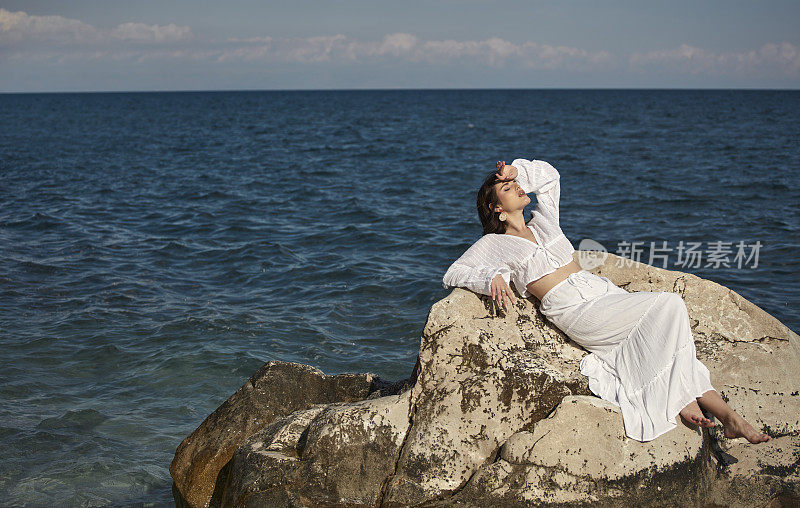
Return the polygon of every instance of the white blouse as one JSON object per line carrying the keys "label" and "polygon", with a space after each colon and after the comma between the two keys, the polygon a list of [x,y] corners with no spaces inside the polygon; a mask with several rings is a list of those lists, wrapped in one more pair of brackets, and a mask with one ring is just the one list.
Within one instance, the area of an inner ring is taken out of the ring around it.
{"label": "white blouse", "polygon": [[527,225],[532,231],[538,243],[515,235],[490,233],[482,236],[451,265],[443,277],[443,288],[464,287],[481,294],[491,295],[491,281],[499,272],[508,285],[512,280],[517,291],[525,298],[531,296],[526,287],[530,283],[550,273],[572,261],[575,250],[559,226],[560,177],[558,171],[548,162],[537,160],[516,159],[510,164],[518,169],[517,182],[526,194],[532,192],[536,194],[538,202]]}

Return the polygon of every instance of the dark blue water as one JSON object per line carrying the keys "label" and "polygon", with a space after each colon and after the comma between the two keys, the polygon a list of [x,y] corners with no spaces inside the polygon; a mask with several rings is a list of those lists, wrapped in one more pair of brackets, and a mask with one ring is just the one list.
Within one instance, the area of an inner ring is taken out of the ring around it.
{"label": "dark blue water", "polygon": [[[0,468],[0,497],[5,505],[171,503],[168,467],[178,443],[265,362],[274,359],[309,363],[330,374],[369,371],[391,380],[410,375],[429,307],[448,293],[440,284],[444,271],[480,234],[474,191],[498,159],[537,158],[551,162],[562,175],[561,227],[577,249],[580,239],[592,238],[614,253],[621,242],[657,242],[675,250],[680,242],[726,242],[733,249],[728,266],[677,267],[677,252],[668,256],[668,266],[725,284],[799,331],[798,288],[800,268],[800,92],[788,91],[518,90],[514,91],[383,91],[59,94],[0,95],[0,334],[3,374],[0,378],[0,443],[5,451]],[[758,257],[738,268],[733,258],[738,242],[750,246],[760,241]]]}

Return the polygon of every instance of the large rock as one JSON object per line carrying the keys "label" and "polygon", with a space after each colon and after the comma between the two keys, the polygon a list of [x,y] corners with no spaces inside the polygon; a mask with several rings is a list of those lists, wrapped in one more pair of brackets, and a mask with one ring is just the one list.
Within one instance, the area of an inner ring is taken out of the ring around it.
{"label": "large rock", "polygon": [[724,462],[719,466],[713,493],[707,496],[719,505],[735,507],[758,506],[800,506],[800,435],[782,435],[756,447],[745,442],[725,445],[725,451],[718,449],[715,455],[715,462]]}
{"label": "large rock", "polygon": [[[380,502],[383,483],[395,471],[395,461],[409,427],[410,389],[399,395],[389,396],[348,404],[334,404],[295,413],[247,439],[237,450],[231,462],[230,480],[222,500],[223,506],[319,506],[334,502],[338,505],[353,506],[375,506]],[[297,432],[304,425],[304,431]]]}
{"label": "large rock", "polygon": [[522,300],[503,318],[491,318],[487,301],[468,291],[456,290],[451,296],[433,305],[423,332],[418,360],[420,367],[412,393],[413,407],[412,426],[399,459],[397,472],[389,482],[385,503],[389,505],[407,505],[445,496],[459,489],[477,469],[494,456],[507,438],[519,430],[528,428],[551,412],[566,395],[589,394],[587,380],[579,373],[578,364],[584,353],[538,313],[530,301]]}
{"label": "large rock", "polygon": [[169,469],[174,482],[173,491],[177,503],[198,507],[208,506],[220,475],[225,476],[224,468],[244,439],[272,423],[278,418],[320,403],[350,402],[365,399],[372,393],[390,392],[398,388],[372,374],[344,374],[336,376],[325,375],[320,370],[303,364],[273,361],[264,365],[235,393],[210,415],[179,445]]}
{"label": "large rock", "polygon": [[[177,488],[176,500],[195,506],[220,504],[226,506],[352,506],[581,504],[591,502],[608,505],[643,504],[694,506],[799,502],[800,388],[800,337],[772,317],[728,288],[696,276],[637,263],[620,267],[621,258],[611,255],[591,270],[630,291],[668,291],[680,294],[686,303],[700,360],[710,368],[712,383],[737,411],[776,438],[760,446],[724,438],[719,428],[708,431],[681,425],[653,441],[642,443],[626,438],[619,409],[591,395],[577,365],[586,353],[538,313],[538,301],[521,299],[505,313],[496,316],[489,298],[458,288],[431,307],[411,378],[391,385],[362,374],[361,389],[289,405],[280,398],[295,398],[311,380],[296,375],[284,383],[285,390],[246,413],[248,418],[226,419],[225,414],[238,414],[248,397],[227,402],[189,438],[201,443],[192,454],[183,451],[182,467],[171,469]],[[192,472],[191,457],[218,457],[206,475],[225,480],[208,483]],[[259,413],[267,424],[254,428],[245,424]],[[191,496],[195,485],[206,485],[201,495]]]}
{"label": "large rock", "polygon": [[523,431],[513,434],[503,446],[497,461],[479,470],[462,490],[449,501],[454,503],[481,506],[512,506],[533,503],[563,504],[568,503],[586,504],[612,500],[617,504],[652,505],[665,497],[672,504],[678,498],[688,505],[697,503],[699,481],[704,481],[703,469],[702,436],[699,431],[683,424],[655,440],[643,443],[628,438],[624,433],[621,413],[617,406],[596,397],[571,396],[565,397],[550,417],[536,423],[532,431]]}

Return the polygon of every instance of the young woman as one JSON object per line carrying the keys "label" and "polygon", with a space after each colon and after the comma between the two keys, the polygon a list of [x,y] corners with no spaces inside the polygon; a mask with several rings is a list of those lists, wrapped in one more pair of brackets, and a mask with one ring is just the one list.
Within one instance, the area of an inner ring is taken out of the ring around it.
{"label": "young woman", "polygon": [[[536,296],[541,313],[573,340],[591,353],[581,361],[580,372],[589,378],[589,387],[594,394],[621,407],[626,435],[638,441],[649,441],[674,428],[678,414],[689,423],[709,427],[716,425],[702,414],[701,406],[722,422],[726,438],[744,437],[753,444],[768,441],[771,436],[757,431],[730,407],[711,385],[709,371],[697,358],[687,309],[680,295],[669,292],[629,292],[613,284],[610,280],[583,269],[573,260],[574,249],[559,226],[560,174],[546,161],[515,159],[510,166],[501,161],[497,163],[497,171],[489,174],[478,191],[477,206],[484,235],[449,267],[443,279],[444,288],[463,287],[488,296],[504,307],[516,301],[508,284],[512,281],[523,297]],[[527,224],[523,215],[524,207],[530,203],[529,192],[535,193],[538,201]]]}

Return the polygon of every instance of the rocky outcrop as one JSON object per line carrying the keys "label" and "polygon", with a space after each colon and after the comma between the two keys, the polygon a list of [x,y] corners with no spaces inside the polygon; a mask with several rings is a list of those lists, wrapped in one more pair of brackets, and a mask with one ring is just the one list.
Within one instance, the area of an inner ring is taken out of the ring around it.
{"label": "rocky outcrop", "polygon": [[358,401],[366,398],[371,394],[377,396],[398,391],[403,382],[389,383],[371,374],[344,374],[336,376],[325,375],[316,368],[301,364],[285,362],[269,362],[260,368],[243,386],[215,411],[179,445],[169,469],[174,482],[173,491],[177,505],[208,506],[216,488],[218,493],[227,476],[227,465],[236,450],[246,438],[258,432],[282,417],[323,404]]}
{"label": "rocky outcrop", "polygon": [[[621,258],[611,255],[591,269],[629,291],[667,291],[680,294],[687,305],[699,359],[710,368],[712,384],[731,405],[758,428],[771,434],[774,440],[758,445],[724,438],[720,429],[702,430],[683,425],[645,444],[625,437],[620,408],[591,395],[577,365],[586,353],[537,312],[538,302],[521,298],[506,312],[496,316],[488,298],[459,288],[432,306],[422,335],[417,363],[409,379],[391,384],[369,374],[326,375],[307,366],[270,361],[181,444],[171,465],[176,503],[194,506],[320,506],[499,505],[642,504],[690,506],[800,503],[800,342],[800,337],[760,308],[719,284],[688,274],[637,264],[619,266]],[[594,255],[578,250],[576,257]]]}
{"label": "rocky outcrop", "polygon": [[[321,506],[334,502],[339,505],[352,506],[375,506],[380,502],[384,481],[394,473],[395,461],[410,426],[409,411],[411,390],[406,390],[403,394],[378,398],[349,404],[333,404],[295,413],[247,439],[237,450],[231,462],[230,481],[221,500],[223,506]],[[289,426],[300,430],[305,425],[304,431],[286,430]]]}
{"label": "rocky outcrop", "polygon": [[627,438],[624,434],[621,414],[617,406],[596,397],[566,396],[550,416],[536,424],[533,431],[523,431],[513,434],[502,447],[499,459],[478,472],[450,502],[478,506],[496,505],[519,506],[542,503],[553,504],[612,502],[619,505],[647,506],[658,505],[661,499],[668,499],[670,504],[689,505],[702,505],[700,483],[708,480],[704,474],[703,439],[698,431],[682,425],[655,440],[643,443]]}

